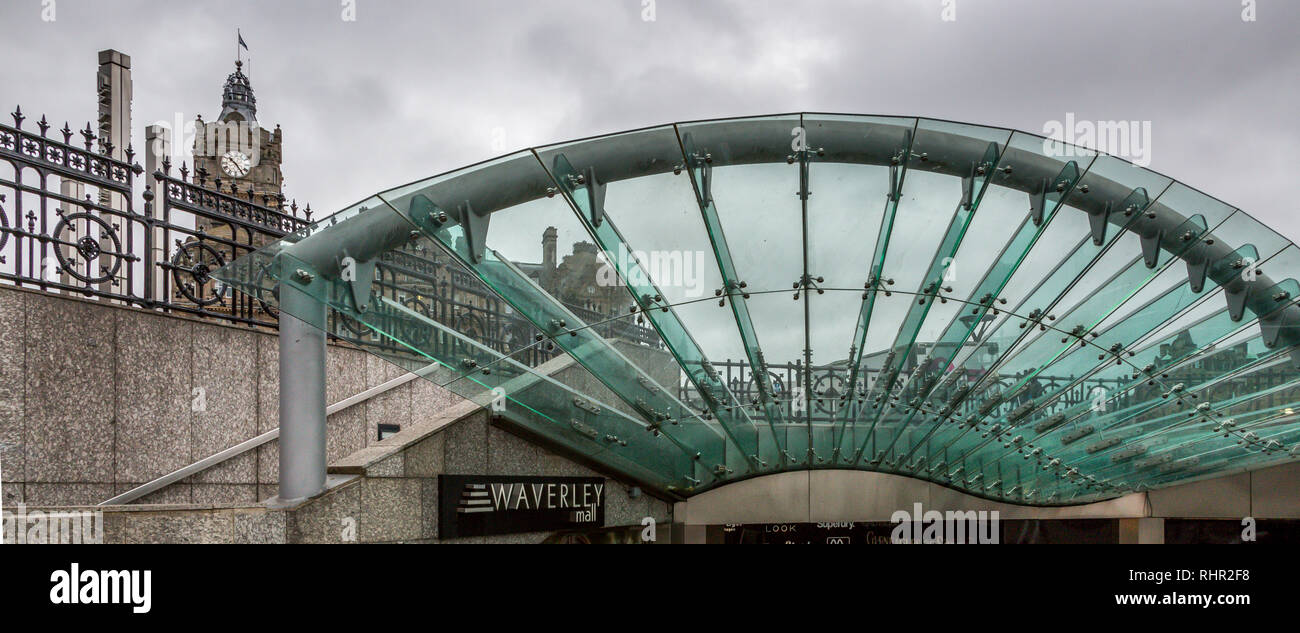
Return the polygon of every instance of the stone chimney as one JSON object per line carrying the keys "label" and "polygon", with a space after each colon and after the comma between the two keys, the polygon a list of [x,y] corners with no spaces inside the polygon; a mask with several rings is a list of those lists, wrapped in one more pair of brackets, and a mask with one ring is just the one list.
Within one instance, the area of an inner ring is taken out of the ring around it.
{"label": "stone chimney", "polygon": [[543,255],[541,277],[541,285],[545,288],[549,288],[554,278],[557,267],[557,244],[558,232],[555,227],[551,226],[545,229],[542,238],[542,247]]}

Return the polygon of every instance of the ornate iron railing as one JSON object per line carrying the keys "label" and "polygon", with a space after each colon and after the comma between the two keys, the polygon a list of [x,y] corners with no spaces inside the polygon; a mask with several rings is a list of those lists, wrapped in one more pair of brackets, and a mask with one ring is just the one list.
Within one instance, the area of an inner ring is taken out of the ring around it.
{"label": "ornate iron railing", "polygon": [[[209,277],[214,270],[311,223],[311,208],[285,199],[239,190],[236,184],[183,165],[174,172],[168,158],[151,176],[158,190],[145,186],[142,211],[136,208],[135,181],[144,173],[131,146],[121,151],[97,137],[91,126],[74,133],[66,123],[55,139],[44,116],[36,132],[22,129],[27,118],[18,107],[12,114],[14,126],[0,124],[0,282],[57,293],[95,298],[143,308],[225,320],[253,326],[276,328],[278,315],[272,295],[248,296]],[[557,354],[553,347],[533,344],[537,332],[477,279],[453,263],[446,254],[391,251],[378,264],[375,291],[527,365],[534,367]],[[603,335],[658,347],[658,338],[650,329],[571,305],[571,310]],[[348,317],[334,314],[330,322],[331,336],[379,351],[404,352]],[[454,340],[438,338],[431,345],[458,345]],[[72,144],[76,133],[81,137],[82,147]]]}
{"label": "ornate iron railing", "polygon": [[[843,364],[814,366],[807,372],[812,389],[806,401],[804,387],[805,367],[797,361],[793,363],[769,365],[768,369],[777,401],[782,408],[785,419],[800,422],[831,422],[838,411],[848,406],[848,417],[855,416],[859,407],[871,405],[865,400],[868,382],[876,379],[876,372],[869,371],[859,376],[855,390],[848,389],[848,367]],[[1133,396],[1120,390],[1127,381],[1121,379],[1091,380],[1072,386],[1046,408],[1047,412],[1056,412],[1097,398],[1094,388],[1100,387],[1119,396],[1107,406],[1125,407]],[[730,391],[742,405],[758,400],[758,393],[753,372],[747,362],[728,360],[711,364]],[[1007,407],[1013,407],[1044,393],[1054,393],[1059,389],[1077,381],[1072,376],[1037,376],[1030,384],[1036,387],[1007,400]],[[688,403],[704,406],[691,382],[683,378],[679,383],[679,398]],[[916,379],[893,395],[895,401],[906,401],[910,395],[908,389],[925,381]],[[990,383],[993,390],[1002,390],[1011,387],[1016,380],[1009,376]],[[978,401],[972,400],[957,410],[963,414],[973,410]]]}
{"label": "ornate iron railing", "polygon": [[118,149],[96,136],[89,124],[80,132],[82,148],[71,144],[73,133],[66,123],[61,131],[62,139],[50,138],[50,126],[43,116],[36,132],[22,129],[26,118],[18,107],[11,115],[15,125],[0,125],[0,255],[0,280],[19,286],[63,294],[91,297],[143,308],[213,317],[252,325],[275,326],[275,314],[263,303],[227,288],[209,278],[210,272],[239,256],[310,223],[310,209],[299,215],[296,205],[288,212],[255,203],[250,196],[224,192],[201,181],[190,182],[185,167],[176,178],[167,163],[152,175],[160,191],[145,187],[142,210],[136,207],[135,180],[143,173],[133,148]]}
{"label": "ornate iron railing", "polygon": [[162,169],[152,174],[160,190],[156,202],[153,191],[144,192],[146,215],[159,248],[146,250],[146,257],[157,268],[158,282],[148,287],[156,306],[170,310],[274,328],[278,316],[271,297],[251,297],[214,281],[209,274],[227,263],[310,223],[311,212],[309,206],[300,213],[296,203],[284,208],[282,199],[276,201],[284,210],[256,204],[251,191],[240,194],[232,183],[229,190],[223,190],[221,179],[216,179],[210,186],[201,170],[192,177],[185,165],[181,165],[179,178],[172,175],[169,161],[163,160]]}
{"label": "ornate iron railing", "polygon": [[48,137],[50,126],[44,117],[38,122],[39,134],[22,129],[25,116],[18,107],[12,114],[14,126],[0,125],[0,155],[7,170],[0,173],[0,278],[15,284],[55,292],[105,297],[148,307],[150,300],[136,290],[147,285],[148,267],[141,266],[149,241],[146,218],[133,210],[132,182],[142,169],[132,162],[134,151],[129,147],[123,152],[125,160],[114,158],[112,145],[93,146],[97,138],[89,124],[80,133],[84,148],[71,144],[73,133],[65,122],[62,142]]}

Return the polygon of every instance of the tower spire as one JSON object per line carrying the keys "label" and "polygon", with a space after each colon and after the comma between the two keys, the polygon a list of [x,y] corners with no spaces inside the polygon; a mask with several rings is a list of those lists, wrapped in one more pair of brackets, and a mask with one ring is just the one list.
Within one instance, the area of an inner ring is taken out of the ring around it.
{"label": "tower spire", "polygon": [[243,120],[253,124],[256,120],[256,99],[249,80],[242,70],[243,60],[236,60],[236,70],[229,75],[224,85],[223,92],[222,110],[219,120],[226,121],[231,114],[237,115]]}

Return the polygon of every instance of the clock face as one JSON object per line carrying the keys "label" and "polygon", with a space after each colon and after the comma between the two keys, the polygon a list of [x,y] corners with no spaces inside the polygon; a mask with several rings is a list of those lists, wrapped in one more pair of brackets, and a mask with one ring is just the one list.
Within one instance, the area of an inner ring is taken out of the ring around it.
{"label": "clock face", "polygon": [[248,174],[251,168],[251,161],[248,156],[240,152],[232,150],[224,154],[221,159],[221,167],[224,172],[233,177],[242,177]]}

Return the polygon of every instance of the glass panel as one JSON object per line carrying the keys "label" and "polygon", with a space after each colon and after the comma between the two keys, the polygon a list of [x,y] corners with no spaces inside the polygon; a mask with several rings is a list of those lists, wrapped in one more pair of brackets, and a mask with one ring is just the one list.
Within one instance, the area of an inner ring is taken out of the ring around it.
{"label": "glass panel", "polygon": [[[896,318],[900,325],[883,357],[877,379],[867,392],[866,404],[852,425],[867,423],[869,435],[884,420],[884,442],[870,454],[872,462],[879,462],[882,453],[891,451],[904,420],[905,409],[899,409],[889,400],[906,402],[916,394],[907,389],[908,380],[918,367],[915,363],[922,350],[915,349],[916,338],[931,308],[946,287],[944,276],[962,242],[995,172],[1010,136],[1009,131],[924,120],[919,123],[908,161],[912,180],[909,189],[922,184],[920,199],[906,189],[896,229],[919,239],[909,240],[903,248],[894,249],[886,258],[883,273],[886,285],[892,281],[907,300],[890,302],[890,308],[904,312]],[[946,184],[950,192],[953,184],[958,184],[955,198],[942,199]],[[871,318],[888,317],[883,309]],[[866,350],[873,350],[869,333]],[[941,233],[934,229],[945,224],[947,228]],[[864,448],[860,446],[853,456],[860,456]],[[953,208],[951,215],[938,209]],[[941,179],[932,183],[924,182],[935,178]]]}
{"label": "glass panel", "polygon": [[[1055,312],[1058,303],[1071,304],[1089,296],[1114,278],[1115,270],[1133,269],[1132,276],[1142,277],[1151,271],[1137,269],[1138,239],[1125,231],[1115,230],[1114,223],[1122,227],[1136,220],[1152,201],[1146,191],[1164,191],[1172,181],[1133,169],[1128,163],[1100,155],[1066,197],[1057,216],[1066,215],[1063,226],[1080,227],[1079,216],[1087,218],[1088,233],[1075,237],[1055,231],[1048,235],[1073,246],[1063,250],[1058,242],[1039,242],[1034,250],[1050,249],[1068,254],[1045,275],[1043,270],[1022,268],[1007,285],[1019,294],[981,295],[981,299],[992,304],[993,320],[983,336],[984,344],[965,351],[949,364],[947,380],[920,408],[931,413],[933,435],[928,437],[921,457],[910,461],[915,464],[934,463],[945,451],[963,454],[966,449],[998,434],[985,431],[967,439],[969,425],[955,423],[962,416],[973,416],[975,422],[998,409],[999,403],[986,397],[1007,390],[1017,381],[992,370],[1025,346],[1024,339],[1035,340],[1040,333],[1060,325]],[[1092,231],[1101,225],[1108,228],[1103,234]],[[975,467],[967,466],[967,477],[974,476]],[[959,438],[966,443],[960,447],[951,444]],[[1038,257],[1036,261],[1050,261],[1051,257]]]}
{"label": "glass panel", "polygon": [[[738,450],[728,452],[730,474],[749,475],[763,461],[775,460],[777,454],[760,454],[758,440],[760,431],[741,402],[737,400],[675,311],[674,304],[704,297],[707,283],[714,289],[722,286],[715,263],[706,267],[707,239],[692,193],[684,177],[674,178],[672,171],[680,171],[681,151],[674,128],[664,127],[541,150],[538,155],[600,250],[607,268],[617,275],[616,281],[628,291],[627,299],[638,322],[649,321],[683,370],[683,384],[690,387],[685,399],[718,420]],[[614,144],[636,148],[638,175],[657,170],[659,174],[608,181],[602,179],[625,175],[599,149]],[[639,229],[635,246],[616,225],[625,218]],[[685,242],[681,230],[696,226],[696,249],[681,249]],[[663,222],[664,216],[675,213],[677,221],[670,233]],[[636,218],[656,217],[656,225],[647,226]],[[647,251],[636,248],[636,244],[660,247]],[[675,192],[675,199],[668,199],[669,192]]]}
{"label": "glass panel", "polygon": [[[601,461],[641,481],[666,488],[687,489],[695,473],[693,454],[667,437],[646,432],[647,424],[631,415],[585,368],[557,352],[551,342],[534,342],[526,323],[486,308],[497,297],[428,238],[420,238],[385,252],[376,266],[375,281],[360,310],[352,297],[350,284],[318,274],[306,289],[331,309],[334,331],[363,349],[481,405],[487,406],[514,423],[547,436],[561,445]],[[247,288],[264,287],[267,279],[280,280],[282,271],[311,270],[283,241],[264,250],[249,262],[280,254]],[[408,225],[386,207],[369,207],[366,213],[401,221],[396,226]],[[232,283],[242,286],[250,276],[225,277],[225,273],[246,270],[242,262],[221,274]],[[267,302],[276,309],[284,309],[270,293]]]}
{"label": "glass panel", "polygon": [[[1213,389],[1162,400],[1160,404],[1134,419],[1114,423],[1108,428],[1100,428],[1095,436],[1063,453],[1063,461],[1070,459],[1080,470],[1094,474],[1099,480],[1126,475],[1128,460],[1137,455],[1144,456],[1154,448],[1157,454],[1182,452],[1185,457],[1199,452],[1194,449],[1171,449],[1166,447],[1225,432],[1239,441],[1246,432],[1257,435],[1252,429],[1252,418],[1262,412],[1268,414],[1293,406],[1300,393],[1297,389],[1300,381],[1293,373],[1284,381],[1274,383],[1268,380],[1280,369],[1276,364],[1239,377],[1234,384],[1222,386],[1234,394],[1220,399],[1212,398]],[[1264,386],[1242,392],[1242,381],[1246,379],[1264,381]],[[1196,403],[1208,397],[1215,400],[1213,407],[1202,411]]]}
{"label": "glass panel", "polygon": [[[798,197],[800,166],[788,162],[801,129],[799,115],[678,125],[678,131],[691,173],[697,197],[724,280],[726,301],[731,305],[746,352],[756,383],[760,404],[776,432],[779,453],[787,465],[808,463],[808,431],[790,432],[782,426],[801,421],[790,417],[785,405],[793,393],[802,393],[802,374],[795,385],[779,385],[772,381],[770,367],[804,362],[806,322],[802,305],[795,302],[759,298],[788,289],[803,276],[802,208]],[[785,443],[793,438],[798,445]]]}
{"label": "glass panel", "polygon": [[[945,275],[950,297],[966,299],[938,306],[928,319],[922,340],[930,342],[921,363],[926,378],[907,400],[923,403],[942,382],[943,372],[968,349],[977,349],[971,338],[995,319],[990,310],[1045,229],[1051,226],[1066,198],[1092,163],[1096,154],[1082,149],[1072,152],[1060,151],[1043,138],[1017,133],[1011,139],[994,175],[991,186],[972,224],[972,235],[962,245]],[[919,424],[920,428],[911,428],[912,421],[928,408],[920,404],[908,408],[901,426],[909,432],[902,459],[906,463],[937,428],[936,424]],[[1029,188],[1029,204],[1025,205],[1025,194],[1002,184]],[[947,375],[950,381],[960,375],[954,372]],[[1000,243],[1004,245],[998,250],[991,246]]]}
{"label": "glass panel", "polygon": [[[1249,366],[1275,367],[1277,362],[1266,359],[1289,358],[1290,350],[1270,351],[1262,342],[1257,325],[1231,322],[1224,311],[1201,318],[1194,326],[1155,342],[1122,367],[1116,364],[1101,372],[1093,384],[1106,384],[1107,375],[1123,386],[1112,392],[1083,390],[1085,401],[1064,411],[1055,424],[1042,417],[1021,426],[1034,429],[1034,433],[1026,433],[1026,451],[1031,447],[1045,451],[1045,455],[1082,468],[1094,465],[1091,461],[1080,463],[1076,461],[1094,454],[1126,460],[1132,453],[1143,452],[1177,438],[1167,435],[1171,429],[1193,440],[1204,435],[1206,425],[1201,424],[1202,407],[1220,408],[1222,404],[1193,395],[1185,407],[1164,414],[1157,408],[1168,401],[1167,394],[1200,390],[1201,383],[1222,385],[1230,389],[1225,395],[1231,397],[1247,382],[1241,378],[1220,379]],[[1252,370],[1250,376],[1289,380],[1293,374]],[[1289,293],[1300,291],[1300,284],[1290,280],[1284,285]],[[1116,438],[1132,451],[1098,444],[1115,442]],[[1222,296],[1214,296],[1203,305],[1222,305]],[[1076,455],[1083,445],[1094,449]],[[1208,341],[1199,350],[1193,341]],[[1216,340],[1224,331],[1233,333]],[[1162,436],[1156,444],[1147,440]],[[1189,419],[1194,407],[1197,417]],[[1075,444],[1086,437],[1090,442]],[[1150,364],[1142,365],[1150,358],[1155,359]],[[1158,356],[1149,351],[1159,349]]]}
{"label": "glass panel", "polygon": [[[981,395],[983,401],[976,417],[966,420],[970,424],[991,415],[995,419],[1015,413],[1028,413],[1022,407],[1034,407],[1033,400],[1042,396],[1040,378],[1065,384],[1070,380],[1095,364],[1090,358],[1096,355],[1122,361],[1131,342],[1149,330],[1143,328],[1172,317],[1202,297],[1188,288],[1185,272],[1178,268],[1167,268],[1155,275],[1141,262],[1135,262],[1118,275],[1114,275],[1077,308],[1065,314],[1061,319],[1067,326],[1040,334],[992,372]],[[1144,284],[1167,289],[1138,312],[1142,315],[1132,321],[1138,329],[1134,332],[1120,328],[1104,331],[1097,326],[1108,315],[1123,307]],[[966,427],[944,443],[945,447],[962,451],[986,443],[973,436]],[[1195,226],[1195,218],[1188,223]],[[1068,329],[1069,324],[1079,324]]]}
{"label": "glass panel", "polygon": [[906,157],[917,120],[900,118],[805,115],[804,121],[810,152],[808,212],[808,268],[820,291],[806,293],[810,311],[811,384],[814,453],[821,459],[814,465],[828,465],[850,461],[841,452],[840,439],[846,419],[856,417],[857,400],[852,392],[864,390],[858,368],[860,322],[869,322],[873,297],[864,297],[861,289],[879,270],[889,246],[898,200],[891,196],[894,183],[905,181]]}
{"label": "glass panel", "polygon": [[[628,304],[626,290],[617,284],[601,283],[608,278],[590,236],[563,197],[546,197],[554,183],[532,153],[525,153],[452,179],[404,190],[386,202],[447,249],[554,342],[590,370],[644,420],[700,454],[702,467],[711,478],[715,471],[725,472],[725,437],[716,421],[704,420],[676,396],[682,372],[653,330],[635,327],[612,340],[585,326],[624,311]],[[450,220],[442,225],[422,219],[425,213],[444,214]],[[500,209],[495,205],[525,199],[531,194],[537,197]],[[671,430],[662,423],[669,420],[682,421]],[[513,187],[502,186],[503,178],[515,183]]]}
{"label": "glass panel", "polygon": [[1213,230],[1213,238],[1227,248],[1233,250],[1245,244],[1253,244],[1259,253],[1266,255],[1278,252],[1291,243],[1242,211],[1236,211]]}
{"label": "glass panel", "polygon": [[[785,469],[850,466],[923,478],[992,498],[1032,504],[1080,503],[1291,459],[1300,434],[1300,281],[1300,248],[1225,203],[1124,161],[1010,131],[929,120],[817,114],[698,122],[640,130],[522,152],[389,190],[221,268],[215,278],[259,299],[269,310],[288,309],[333,335],[486,407],[507,421],[660,491],[687,495],[742,477]],[[329,308],[323,320],[299,291]]]}

